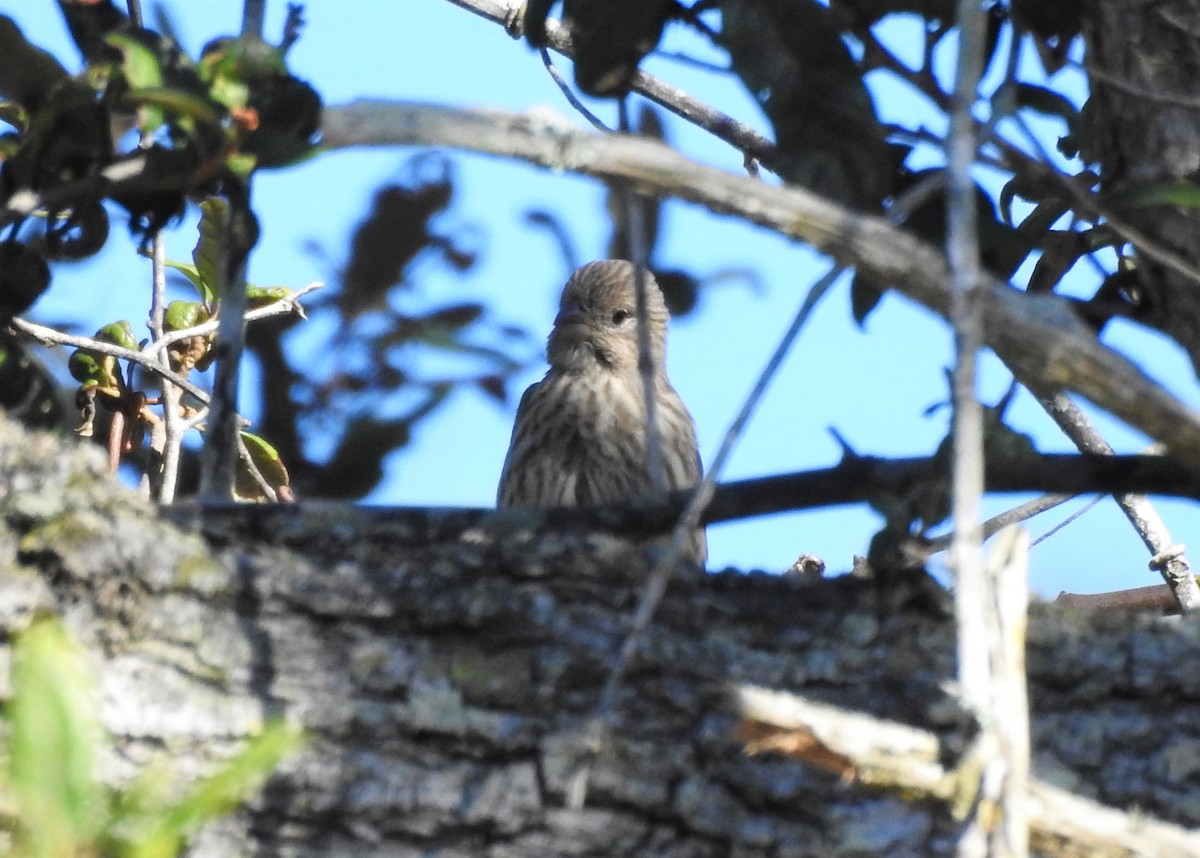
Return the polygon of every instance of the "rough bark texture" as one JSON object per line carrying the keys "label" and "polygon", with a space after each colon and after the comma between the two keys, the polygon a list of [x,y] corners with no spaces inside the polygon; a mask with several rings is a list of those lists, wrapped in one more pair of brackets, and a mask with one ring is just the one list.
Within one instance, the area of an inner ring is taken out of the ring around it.
{"label": "rough bark texture", "polygon": [[[1088,3],[1084,20],[1088,43],[1087,60],[1098,71],[1091,79],[1093,95],[1086,111],[1090,119],[1084,145],[1085,156],[1101,164],[1105,190],[1113,191],[1156,183],[1196,182],[1200,177],[1200,104],[1196,97],[1195,81],[1200,78],[1200,1],[1184,0],[1150,3],[1141,0]],[[1197,280],[1143,257],[1138,264],[1146,294],[1145,320],[1174,338],[1187,350],[1200,373],[1200,305]],[[1200,211],[1193,207],[1157,206],[1119,212],[1122,217],[1195,270],[1200,267]]]}
{"label": "rough bark texture", "polygon": [[[728,683],[751,682],[939,729],[952,747],[962,720],[941,686],[952,674],[953,629],[940,591],[920,582],[811,581],[730,571],[674,583],[628,682],[612,738],[594,767],[586,810],[566,811],[560,802],[582,722],[594,701],[645,567],[638,551],[608,536],[538,533],[516,512],[467,528],[454,514],[414,510],[369,516],[351,507],[265,508],[162,514],[110,483],[92,451],[21,432],[0,417],[0,627],[6,637],[39,610],[59,612],[91,653],[101,683],[103,719],[118,741],[110,775],[119,781],[150,759],[166,755],[184,775],[201,772],[274,712],[306,724],[311,741],[247,808],[201,834],[194,855],[530,856],[567,855],[774,856],[949,855],[953,824],[940,807],[909,804],[778,757],[746,757],[733,738],[724,693]],[[1200,826],[1200,630],[1193,622],[1039,607],[1029,630],[1036,773],[1106,803]]]}

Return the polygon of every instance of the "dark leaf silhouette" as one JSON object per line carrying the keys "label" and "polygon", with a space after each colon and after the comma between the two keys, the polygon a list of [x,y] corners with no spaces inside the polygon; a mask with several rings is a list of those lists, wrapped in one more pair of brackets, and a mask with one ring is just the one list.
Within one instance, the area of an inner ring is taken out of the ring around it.
{"label": "dark leaf silhouette", "polygon": [[[642,59],[657,46],[666,23],[678,6],[673,0],[563,0],[563,21],[570,29],[575,49],[575,81],[582,91],[594,96],[621,97],[626,94]],[[527,39],[539,48],[545,45],[545,19],[555,3],[540,1],[527,4],[525,17]]]}
{"label": "dark leaf silhouette", "polygon": [[863,80],[863,72],[844,43],[837,21],[828,8],[812,0],[740,0],[722,3],[721,43],[729,50],[734,70],[765,112],[775,131],[779,170],[787,180],[857,207],[876,209],[891,192],[892,160],[870,95]]}

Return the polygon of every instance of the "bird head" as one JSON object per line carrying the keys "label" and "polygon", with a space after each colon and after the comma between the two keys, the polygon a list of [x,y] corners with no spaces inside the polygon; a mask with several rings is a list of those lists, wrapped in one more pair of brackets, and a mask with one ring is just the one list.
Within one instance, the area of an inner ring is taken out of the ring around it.
{"label": "bird head", "polygon": [[[605,260],[590,263],[576,270],[567,281],[561,296],[559,309],[547,346],[547,356],[552,368],[568,371],[582,371],[596,366],[619,372],[636,372],[638,359],[635,266],[626,260]],[[656,366],[661,372],[665,355],[666,329],[669,315],[661,292],[651,272],[645,272],[647,322],[649,326],[651,351]]]}

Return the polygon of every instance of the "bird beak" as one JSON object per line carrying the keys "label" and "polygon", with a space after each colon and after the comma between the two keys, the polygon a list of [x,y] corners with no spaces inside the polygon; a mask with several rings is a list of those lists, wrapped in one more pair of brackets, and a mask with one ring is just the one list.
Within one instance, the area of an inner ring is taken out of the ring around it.
{"label": "bird beak", "polygon": [[564,334],[574,334],[578,335],[586,333],[588,326],[586,316],[576,308],[571,307],[562,309],[557,315],[554,322],[554,328]]}

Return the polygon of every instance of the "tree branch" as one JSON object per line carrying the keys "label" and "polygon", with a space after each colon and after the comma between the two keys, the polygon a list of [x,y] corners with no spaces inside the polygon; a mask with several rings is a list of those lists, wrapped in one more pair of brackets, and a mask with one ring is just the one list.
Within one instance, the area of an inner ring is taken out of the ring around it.
{"label": "tree branch", "polygon": [[[1118,492],[1112,495],[1155,559],[1163,558],[1157,565],[1152,558],[1151,567],[1159,571],[1174,595],[1179,608],[1186,614],[1200,609],[1200,590],[1187,559],[1181,550],[1173,552],[1174,542],[1166,525],[1148,499],[1142,495]],[[1033,385],[1030,390],[1049,415],[1081,452],[1110,456],[1114,451],[1082,412],[1064,394]]]}
{"label": "tree branch", "polygon": [[[601,136],[579,130],[557,116],[462,109],[398,102],[362,100],[325,110],[323,130],[326,148],[409,145],[446,146],[523,160],[543,167],[580,173],[608,181],[629,181],[645,194],[678,197],[704,206],[715,212],[734,215],[809,244],[947,318],[951,292],[946,264],[941,252],[878,218],[860,215],[801,188],[773,186],[691,161],[663,144],[648,139]],[[1183,463],[1200,463],[1200,416],[1144,375],[1132,362],[1098,342],[1091,330],[1074,315],[1066,301],[1054,296],[1025,294],[994,278],[986,278],[980,288],[986,341],[1021,379],[1039,380],[1075,391],[1166,446]]]}
{"label": "tree branch", "polygon": [[[856,456],[828,469],[719,484],[700,521],[706,525],[789,511],[868,502],[911,492],[917,486],[943,480],[945,463],[937,458],[882,459]],[[1200,481],[1171,461],[1158,456],[1033,455],[987,468],[984,483],[991,492],[1049,491],[1059,493],[1093,493],[1123,490],[1200,499]],[[504,531],[547,531],[600,530],[636,538],[663,535],[678,523],[693,494],[682,490],[665,503],[637,502],[586,509],[533,510],[529,509],[453,508],[431,512],[412,510],[413,517],[425,512],[418,542],[445,540],[477,527],[492,526]],[[215,520],[227,513],[242,524],[269,532],[278,527],[294,530],[308,518],[338,505],[309,502],[284,506],[223,504],[205,505]],[[355,513],[364,522],[376,520],[386,529],[404,509],[366,506]]]}
{"label": "tree branch", "polygon": [[[747,160],[752,159],[773,170],[779,154],[773,142],[752,128],[692,97],[676,86],[639,70],[631,82],[632,89],[648,99],[726,142],[743,153]],[[511,3],[506,0],[449,0],[456,5],[502,26],[516,39],[523,36],[523,3]],[[573,58],[574,46],[570,34],[560,22],[550,18],[544,22],[549,47],[562,55]]]}
{"label": "tree branch", "polygon": [[979,792],[968,808],[956,847],[959,858],[1025,858],[1028,853],[1028,821],[1024,806],[1029,770],[1029,731],[1024,669],[1024,643],[1028,539],[1016,529],[1005,531],[985,565],[980,512],[984,480],[983,411],[976,392],[976,365],[983,342],[982,269],[980,261],[974,179],[971,174],[978,146],[973,114],[984,63],[986,22],[979,0],[957,0],[959,40],[955,83],[949,111],[950,127],[946,148],[946,255],[949,265],[955,361],[951,382],[953,392],[952,485],[953,534],[949,561],[955,577],[954,595],[957,633],[958,682],[965,707],[978,718],[977,758],[971,788]]}
{"label": "tree branch", "polygon": [[[950,756],[933,733],[792,695],[751,686],[741,686],[731,690],[734,708],[742,718],[740,733],[752,754],[771,751],[795,757],[853,780],[899,792],[910,799],[923,798],[946,802],[957,815],[975,801],[974,790],[978,776],[972,769],[979,762],[968,755],[953,769],[942,762]],[[1141,815],[1136,816],[1072,794],[1037,779],[1030,779],[1023,801],[1030,826],[1030,843],[1040,854],[1060,856],[1088,855],[1092,858],[1134,858],[1146,855],[1183,858],[1200,854],[1200,835],[1184,828]]]}

